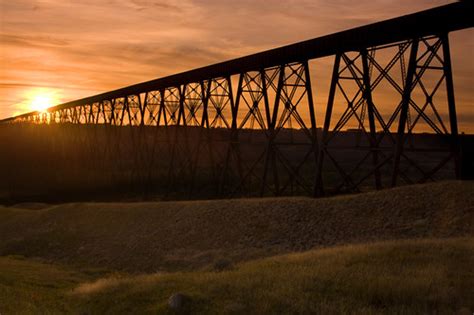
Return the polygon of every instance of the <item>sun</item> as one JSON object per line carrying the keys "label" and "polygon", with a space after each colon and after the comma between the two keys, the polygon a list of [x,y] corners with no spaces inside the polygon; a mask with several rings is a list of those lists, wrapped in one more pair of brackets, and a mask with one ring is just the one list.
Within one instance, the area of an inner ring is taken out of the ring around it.
{"label": "sun", "polygon": [[29,90],[26,94],[25,100],[23,103],[23,105],[26,110],[33,111],[41,112],[43,113],[47,111],[47,109],[59,103],[59,95],[58,91],[52,89],[44,88],[36,88],[38,89]]}
{"label": "sun", "polygon": [[44,112],[50,107],[52,106],[52,100],[51,96],[47,95],[34,95],[31,101],[31,108],[33,111]]}

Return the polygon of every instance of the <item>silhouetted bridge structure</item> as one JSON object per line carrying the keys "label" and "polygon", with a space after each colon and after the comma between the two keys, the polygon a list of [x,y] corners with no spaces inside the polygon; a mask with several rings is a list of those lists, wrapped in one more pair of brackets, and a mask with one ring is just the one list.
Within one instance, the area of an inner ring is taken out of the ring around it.
{"label": "silhouetted bridge structure", "polygon": [[[460,178],[461,151],[458,131],[448,32],[473,27],[471,1],[451,4],[286,46],[150,81],[51,107],[46,112],[32,112],[0,121],[21,133],[26,128],[49,139],[54,165],[49,173],[62,178],[70,160],[89,179],[82,183],[115,183],[122,186],[133,182],[138,190],[148,190],[154,185],[167,194],[187,193],[193,196],[269,195],[300,194],[314,195],[379,188],[445,178]],[[309,63],[312,59],[334,56],[333,68],[323,116],[317,118]]]}

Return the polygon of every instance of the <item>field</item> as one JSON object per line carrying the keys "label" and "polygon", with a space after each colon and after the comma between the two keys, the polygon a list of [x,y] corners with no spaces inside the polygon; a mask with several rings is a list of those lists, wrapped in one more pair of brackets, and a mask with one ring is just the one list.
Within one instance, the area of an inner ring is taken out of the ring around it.
{"label": "field", "polygon": [[142,275],[112,274],[99,276],[96,271],[79,271],[66,267],[12,257],[0,257],[0,302],[3,314],[69,313],[86,314],[124,314],[135,313],[158,314],[175,313],[168,308],[167,300],[176,291],[186,295],[188,300],[182,308],[182,313],[205,314],[273,314],[277,313],[300,314],[316,313],[325,314],[389,314],[450,313],[469,314],[474,307],[474,294],[472,290],[474,283],[474,238],[463,239],[399,241],[336,247],[280,256],[234,265],[225,270],[164,273],[157,273]]}
{"label": "field", "polygon": [[294,197],[226,200],[123,203],[76,203],[58,204],[24,203],[0,208],[0,313],[5,314],[71,313],[81,314],[122,313],[174,313],[168,306],[168,297],[178,292],[187,296],[180,313],[273,314],[340,313],[381,314],[454,313],[471,314],[474,308],[474,182],[447,181],[438,183],[401,187],[389,190],[317,199]]}

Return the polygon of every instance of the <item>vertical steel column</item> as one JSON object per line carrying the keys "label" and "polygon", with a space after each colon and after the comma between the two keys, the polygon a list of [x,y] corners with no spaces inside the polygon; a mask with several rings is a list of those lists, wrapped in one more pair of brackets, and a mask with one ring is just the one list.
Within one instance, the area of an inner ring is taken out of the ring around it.
{"label": "vertical steel column", "polygon": [[139,103],[139,108],[141,117],[140,122],[139,121],[140,126],[144,126],[145,122],[145,113],[147,105],[148,99],[148,92],[145,92],[144,96],[144,100],[143,103],[139,93],[138,95],[137,95]]}
{"label": "vertical steel column", "polygon": [[381,189],[381,180],[380,171],[378,165],[378,148],[376,130],[375,122],[374,117],[374,105],[372,97],[369,68],[368,63],[367,53],[367,49],[362,49],[361,54],[362,59],[363,75],[363,96],[367,104],[367,112],[369,121],[370,135],[371,141],[370,146],[371,146],[373,166],[374,167],[375,185],[376,189]]}
{"label": "vertical steel column", "polygon": [[133,103],[133,95],[132,95],[128,95],[124,97],[124,98],[126,102],[126,108],[128,116],[128,122],[131,127],[133,124],[133,120],[130,109],[130,104],[129,97],[131,96],[132,98],[132,105]]}
{"label": "vertical steel column", "polygon": [[[316,167],[318,164],[318,156],[320,148],[319,147],[319,142],[317,132],[316,118],[313,99],[312,85],[311,84],[309,66],[307,59],[303,64],[305,76],[305,83],[306,91],[308,99],[308,104],[310,116],[312,138],[312,149],[314,153],[314,158]],[[315,177],[314,182],[315,186],[317,184],[317,180]]]}
{"label": "vertical steel column", "polygon": [[[317,128],[316,122],[316,118],[313,99],[312,88],[310,77],[309,65],[307,59],[303,64],[305,76],[305,83],[306,91],[308,99],[308,103],[309,111],[310,115],[311,129],[314,139],[316,148],[315,149],[317,153],[318,149]],[[314,157],[317,158],[317,155]]]}
{"label": "vertical steel column", "polygon": [[[241,93],[240,86],[244,75],[240,75],[238,88],[237,95],[237,99],[234,100],[232,84],[232,80],[231,76],[226,76],[225,78],[228,83],[228,95],[230,106],[232,119],[231,123],[230,134],[227,145],[226,155],[223,168],[221,172],[215,172],[220,168],[217,168],[215,164],[219,167],[219,163],[215,163],[213,151],[209,142],[209,149],[210,157],[212,158],[211,163],[214,172],[213,176],[216,182],[216,190],[217,195],[221,196],[224,194],[227,177],[231,156],[238,151],[237,142],[237,114],[238,110],[240,93]],[[212,80],[209,80],[207,91],[208,99],[211,97],[211,89]]]}
{"label": "vertical steel column", "polygon": [[281,65],[279,71],[280,71],[279,76],[274,106],[272,116],[270,127],[271,143],[271,155],[274,175],[275,189],[275,193],[277,196],[280,195],[280,182],[278,172],[278,166],[276,162],[277,159],[276,154],[276,149],[277,151],[276,145],[274,141],[276,136],[275,132],[275,128],[278,117],[279,105],[282,99],[281,96],[283,89],[285,77],[285,65]]}
{"label": "vertical steel column", "polygon": [[231,127],[232,131],[237,131],[237,126],[238,112],[240,101],[240,100],[242,93],[242,89],[243,81],[245,74],[246,73],[241,73],[239,76],[239,80],[237,90],[236,101],[231,103],[232,115],[232,122]]}
{"label": "vertical steel column", "polygon": [[102,112],[103,122],[105,124],[107,124],[107,120],[105,116],[106,116],[105,113],[104,102],[102,101],[100,101],[97,106],[97,115],[96,117],[95,124],[98,124]]}
{"label": "vertical steel column", "polygon": [[201,91],[202,102],[203,107],[203,111],[201,125],[202,127],[209,128],[208,109],[208,103],[210,95],[210,91],[212,82],[212,80],[208,80],[207,86],[205,86],[204,81],[200,81]]}
{"label": "vertical steel column", "polygon": [[442,43],[443,51],[443,67],[445,78],[446,85],[449,114],[451,134],[451,151],[454,156],[455,168],[455,173],[456,179],[461,179],[460,168],[460,153],[457,120],[454,91],[454,86],[452,72],[450,50],[448,34],[444,33],[440,37]]}
{"label": "vertical steel column", "polygon": [[[268,89],[266,81],[266,73],[264,69],[260,69],[260,74],[262,86],[262,91],[264,102],[268,133],[267,134],[267,144],[265,160],[264,165],[262,181],[260,189],[260,196],[263,196],[267,179],[267,176],[269,163],[273,164],[274,171],[275,173],[275,166],[273,162],[274,151],[273,144],[274,131],[270,109],[268,95]],[[275,100],[274,115],[278,109],[279,96],[281,89],[281,85],[280,83],[282,75],[282,66],[280,69],[280,79],[278,84],[277,95]],[[273,179],[276,181],[276,178]]]}
{"label": "vertical steel column", "polygon": [[339,69],[341,57],[341,53],[337,53],[335,57],[331,82],[328,98],[328,101],[326,110],[322,136],[321,145],[317,162],[316,174],[314,192],[314,196],[320,196],[324,194],[324,185],[322,177],[324,155],[324,151],[326,148],[326,141],[329,131],[331,118],[336,90],[337,85],[339,77]]}
{"label": "vertical steel column", "polygon": [[160,101],[159,108],[157,116],[157,127],[161,126],[160,125],[161,118],[162,114],[163,116],[164,125],[167,126],[167,121],[165,103],[165,89],[160,89],[159,94],[160,92]]}
{"label": "vertical steel column", "polygon": [[116,121],[115,108],[115,101],[116,101],[115,99],[111,99],[110,101],[111,105],[111,115],[110,124],[112,125],[116,125]]}
{"label": "vertical steel column", "polygon": [[[225,188],[227,177],[229,170],[232,157],[233,155],[235,159],[237,166],[237,171],[241,181],[243,177],[243,173],[242,166],[240,156],[239,137],[238,130],[238,112],[243,90],[244,79],[245,73],[240,73],[238,83],[236,96],[234,102],[232,87],[229,87],[231,97],[230,102],[232,118],[230,134],[230,141],[229,145],[227,149],[226,158],[224,169],[222,173],[223,174],[221,183],[219,188],[220,190],[219,195],[223,193]],[[231,78],[229,76],[229,83],[231,82]]]}
{"label": "vertical steel column", "polygon": [[[234,106],[234,99],[233,94],[232,81],[230,76],[226,76],[226,79],[228,83],[229,95],[229,101],[231,109],[231,111]],[[210,88],[208,88],[208,91],[210,91]]]}
{"label": "vertical steel column", "polygon": [[395,148],[394,157],[391,186],[393,187],[396,186],[399,171],[399,167],[402,151],[403,153],[404,140],[405,126],[407,121],[408,109],[411,97],[411,93],[413,88],[413,79],[415,75],[417,64],[417,56],[419,43],[419,39],[414,39],[412,42],[406,79],[405,86],[403,91],[401,107],[397,135],[397,140]]}
{"label": "vertical steel column", "polygon": [[128,98],[126,95],[123,99],[122,115],[120,121],[120,126],[123,126],[123,123],[125,115],[126,108],[128,107]]}
{"label": "vertical steel column", "polygon": [[183,126],[186,126],[186,119],[185,115],[184,106],[185,98],[186,84],[181,85],[183,86],[178,86],[178,90],[180,94],[179,105],[179,109],[177,121],[177,124],[179,127],[180,123],[181,118],[183,122]]}

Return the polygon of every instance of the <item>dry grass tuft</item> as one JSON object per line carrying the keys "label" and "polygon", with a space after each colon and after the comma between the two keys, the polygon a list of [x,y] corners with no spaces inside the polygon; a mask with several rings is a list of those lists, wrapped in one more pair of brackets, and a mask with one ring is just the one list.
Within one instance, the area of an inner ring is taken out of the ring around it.
{"label": "dry grass tuft", "polygon": [[127,283],[127,280],[114,277],[110,277],[108,278],[102,278],[92,282],[88,282],[80,284],[74,291],[75,294],[84,295],[92,294],[109,289],[113,287],[116,287]]}

